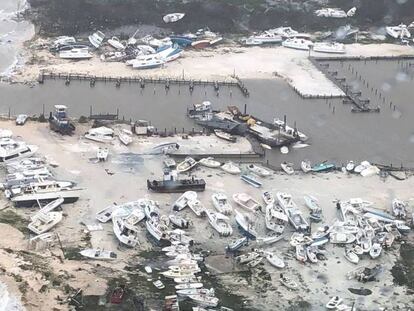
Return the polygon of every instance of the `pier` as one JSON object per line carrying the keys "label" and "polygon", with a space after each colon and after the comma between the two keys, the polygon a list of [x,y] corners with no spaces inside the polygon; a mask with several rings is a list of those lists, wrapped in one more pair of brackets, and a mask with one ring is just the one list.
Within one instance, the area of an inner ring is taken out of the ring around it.
{"label": "pier", "polygon": [[66,85],[70,85],[71,80],[85,81],[89,81],[90,87],[94,87],[96,82],[114,83],[118,89],[124,83],[134,83],[139,84],[142,89],[145,88],[145,84],[160,84],[165,86],[167,91],[171,85],[187,85],[191,93],[193,91],[195,86],[212,86],[217,93],[219,92],[220,88],[225,86],[230,87],[235,87],[240,90],[242,94],[247,98],[250,94],[247,88],[239,77],[235,75],[230,76],[236,81],[218,81],[186,79],[174,78],[142,77],[138,76],[134,77],[123,77],[101,76],[95,76],[82,74],[64,73],[55,73],[42,71],[39,75],[38,80],[38,84],[43,84],[47,80],[54,80],[59,79],[64,80]]}

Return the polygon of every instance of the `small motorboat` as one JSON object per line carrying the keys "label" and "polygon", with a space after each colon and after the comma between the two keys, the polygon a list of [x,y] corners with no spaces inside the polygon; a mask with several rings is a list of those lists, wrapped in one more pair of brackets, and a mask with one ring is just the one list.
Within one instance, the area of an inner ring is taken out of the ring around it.
{"label": "small motorboat", "polygon": [[105,223],[112,219],[112,214],[114,210],[118,208],[118,206],[114,204],[113,204],[100,211],[97,213],[96,214],[96,219],[101,222],[104,223]]}
{"label": "small motorboat", "polygon": [[176,214],[171,214],[173,215],[169,215],[169,219],[173,226],[183,229],[185,229],[189,227],[189,221],[186,219]]}
{"label": "small motorboat", "polygon": [[378,243],[373,243],[371,248],[369,252],[370,257],[373,259],[375,259],[379,257],[382,251],[382,246]]}
{"label": "small motorboat", "polygon": [[234,251],[238,250],[242,247],[248,244],[248,238],[246,237],[242,237],[242,238],[235,240],[228,244],[229,245],[225,248],[230,251]]}
{"label": "small motorboat", "polygon": [[201,49],[206,48],[210,46],[210,41],[212,40],[203,39],[201,40],[193,41],[191,44],[192,47],[196,49]]}
{"label": "small motorboat", "polygon": [[281,273],[280,282],[280,283],[289,289],[294,290],[296,290],[298,287],[297,283],[293,280],[291,278],[287,277],[282,274]]}
{"label": "small motorboat", "polygon": [[109,153],[109,149],[107,148],[98,148],[96,156],[97,156],[98,161],[103,162],[105,162],[107,160]]}
{"label": "small motorboat", "polygon": [[344,44],[336,42],[315,42],[312,48],[313,51],[321,53],[338,54],[342,54],[346,53],[346,49]]}
{"label": "small motorboat", "polygon": [[275,199],[271,192],[267,191],[265,191],[264,193],[263,191],[262,198],[266,205],[273,205],[275,203]]}
{"label": "small motorboat", "polygon": [[163,21],[166,23],[173,23],[178,21],[185,17],[185,13],[171,13],[164,16],[163,17]]}
{"label": "small motorboat", "polygon": [[193,200],[191,200],[187,203],[189,208],[197,215],[195,216],[201,217],[205,216],[206,212],[206,210],[203,204],[197,199]]}
{"label": "small motorboat", "polygon": [[177,165],[177,172],[179,173],[183,173],[190,170],[191,169],[197,165],[197,161],[196,161],[191,157],[186,157],[185,160]]}
{"label": "small motorboat", "polygon": [[253,222],[248,215],[245,214],[240,212],[235,209],[236,216],[235,217],[236,222],[238,225],[243,234],[252,240],[255,240],[257,236],[257,233],[253,226]]}
{"label": "small motorboat", "polygon": [[264,177],[270,176],[271,172],[268,170],[260,166],[253,164],[249,164],[247,167],[250,171],[259,176]]}
{"label": "small motorboat", "polygon": [[118,133],[118,137],[121,143],[127,146],[132,143],[133,140],[131,135],[123,131],[119,131]]}
{"label": "small motorboat", "polygon": [[226,172],[230,174],[237,175],[235,174],[240,174],[241,172],[240,168],[232,162],[230,161],[228,162],[227,162],[221,166],[221,169]]}
{"label": "small motorboat", "polygon": [[218,210],[217,211],[225,215],[229,215],[232,213],[233,209],[231,205],[228,200],[226,195],[222,193],[215,193],[212,195],[212,199],[214,207]]}
{"label": "small motorboat", "polygon": [[219,299],[215,297],[211,296],[196,294],[198,295],[193,295],[189,296],[189,298],[199,305],[210,307],[215,307],[218,305],[219,301]]}
{"label": "small motorboat", "polygon": [[346,168],[345,166],[347,172],[353,172],[355,168],[355,165],[354,160],[353,162],[352,160],[348,162],[346,166]]}
{"label": "small motorboat", "polygon": [[153,284],[157,289],[161,290],[165,288],[165,286],[162,282],[161,280],[156,280],[158,281],[154,281]]}
{"label": "small motorboat", "polygon": [[311,163],[310,160],[303,160],[301,163],[301,168],[304,173],[308,173],[308,172],[312,171]]}
{"label": "small motorboat", "polygon": [[217,161],[215,161],[213,157],[209,157],[207,158],[202,158],[198,163],[201,165],[211,168],[219,168],[221,165],[221,163]]}
{"label": "small motorboat", "polygon": [[266,204],[265,219],[265,224],[267,229],[275,232],[279,235],[283,233],[288,222],[288,218],[287,216],[281,208],[276,205],[272,204],[268,204],[267,206]]}
{"label": "small motorboat", "polygon": [[258,244],[260,245],[262,244],[266,245],[270,245],[274,243],[283,239],[285,237],[281,234],[276,234],[278,233],[264,237],[259,237],[256,239]]}
{"label": "small motorboat", "polygon": [[251,185],[254,187],[259,188],[262,186],[262,183],[256,179],[253,175],[247,174],[242,174],[240,177],[242,180]]}
{"label": "small motorboat", "polygon": [[97,260],[113,260],[117,258],[117,254],[111,251],[103,250],[99,249],[95,249],[89,248],[91,249],[85,249],[81,251],[80,252],[80,253],[82,256]]}
{"label": "small motorboat", "polygon": [[170,158],[165,158],[167,159],[164,159],[163,163],[166,168],[173,169],[176,167],[176,163],[174,159]]}
{"label": "small motorboat", "polygon": [[302,245],[297,245],[296,248],[296,259],[301,262],[306,262],[307,260],[307,255],[305,247]]}
{"label": "small motorboat", "polygon": [[119,39],[116,37],[112,37],[112,38],[107,40],[108,44],[110,45],[117,50],[125,50],[125,45],[121,43]]}
{"label": "small motorboat", "polygon": [[300,38],[289,38],[282,42],[282,46],[289,48],[308,51],[312,48],[313,44],[313,42],[312,41]]}
{"label": "small motorboat", "polygon": [[401,219],[405,219],[407,215],[407,205],[404,201],[397,199],[393,199],[392,204],[392,212],[394,216]]}
{"label": "small motorboat", "polygon": [[245,193],[237,193],[233,195],[233,200],[240,206],[250,211],[254,211],[260,208],[260,204],[249,195]]}
{"label": "small motorboat", "polygon": [[260,254],[256,252],[251,252],[244,254],[240,255],[235,258],[237,263],[243,264],[247,263],[260,257]]}
{"label": "small motorboat", "polygon": [[220,213],[218,213],[206,210],[205,212],[206,212],[210,225],[218,232],[220,236],[229,236],[231,235],[233,231],[228,217]]}
{"label": "small motorboat", "polygon": [[334,244],[348,244],[353,243],[356,239],[355,235],[354,235],[350,233],[345,233],[331,232],[330,235],[330,242]]}
{"label": "small motorboat", "polygon": [[48,231],[55,226],[61,221],[63,217],[62,212],[51,212],[45,213],[39,212],[34,216],[32,218],[32,222],[28,224],[28,229],[38,235],[42,234]]}
{"label": "small motorboat", "polygon": [[294,174],[293,164],[291,163],[283,162],[282,164],[281,162],[281,167],[286,174],[290,175]]}
{"label": "small motorboat", "polygon": [[112,142],[114,138],[114,131],[110,128],[102,126],[103,127],[94,128],[90,129],[84,136],[85,138],[96,142],[105,143]]}
{"label": "small motorboat", "polygon": [[186,207],[188,206],[188,202],[197,199],[197,193],[193,191],[186,191],[177,199],[173,205],[173,210],[176,211],[180,211]]}
{"label": "small motorboat", "polygon": [[198,282],[195,282],[191,283],[182,283],[175,285],[175,287],[177,290],[194,289],[199,289],[203,287],[203,283]]}
{"label": "small motorboat", "polygon": [[214,132],[217,137],[230,142],[236,142],[237,138],[234,136],[221,130],[215,129]]}
{"label": "small motorboat", "polygon": [[336,296],[332,298],[331,298],[327,304],[326,303],[326,308],[329,309],[335,309],[342,303],[343,299],[337,296]]}
{"label": "small motorboat", "polygon": [[63,59],[69,59],[78,60],[85,59],[89,59],[93,57],[94,56],[90,53],[88,48],[73,48],[69,50],[64,50],[59,52],[59,57]]}
{"label": "small motorboat", "polygon": [[278,268],[282,268],[281,269],[285,267],[285,264],[283,260],[278,256],[273,253],[268,252],[266,255],[266,258],[270,264]]}
{"label": "small motorboat", "polygon": [[315,249],[314,247],[306,247],[306,250],[307,260],[311,262],[312,263],[317,263],[318,261],[316,254]]}
{"label": "small motorboat", "polygon": [[305,205],[309,208],[312,213],[320,212],[321,210],[319,203],[319,201],[313,196],[309,195],[305,195],[304,197]]}
{"label": "small motorboat", "polygon": [[312,171],[315,172],[321,172],[330,170],[335,168],[335,165],[326,161],[321,163],[320,163],[312,167]]}
{"label": "small motorboat", "polygon": [[396,221],[394,222],[395,226],[400,233],[403,234],[408,234],[410,230],[410,227],[406,225],[403,221]]}
{"label": "small motorboat", "polygon": [[149,266],[145,266],[144,268],[147,274],[152,274],[153,271],[151,267]]}
{"label": "small motorboat", "polygon": [[99,48],[101,45],[105,37],[105,34],[100,31],[97,31],[88,37],[88,38],[90,42],[95,48]]}
{"label": "small motorboat", "polygon": [[359,262],[359,258],[357,254],[351,248],[347,248],[345,249],[345,253],[344,255],[346,259],[350,262],[354,264],[358,264]]}
{"label": "small motorboat", "polygon": [[191,288],[187,289],[176,290],[177,295],[182,296],[190,296],[199,294],[204,295],[214,296],[215,294],[215,292],[213,288],[209,289],[202,288],[198,289]]}

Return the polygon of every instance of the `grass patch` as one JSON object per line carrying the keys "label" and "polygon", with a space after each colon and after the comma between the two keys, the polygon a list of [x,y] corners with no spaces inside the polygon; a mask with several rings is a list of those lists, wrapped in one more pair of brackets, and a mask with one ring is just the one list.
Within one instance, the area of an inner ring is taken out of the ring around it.
{"label": "grass patch", "polygon": [[23,234],[28,235],[30,230],[26,227],[29,223],[29,221],[24,218],[16,213],[15,211],[8,209],[7,210],[1,211],[0,214],[0,223],[8,224],[12,226],[23,233]]}

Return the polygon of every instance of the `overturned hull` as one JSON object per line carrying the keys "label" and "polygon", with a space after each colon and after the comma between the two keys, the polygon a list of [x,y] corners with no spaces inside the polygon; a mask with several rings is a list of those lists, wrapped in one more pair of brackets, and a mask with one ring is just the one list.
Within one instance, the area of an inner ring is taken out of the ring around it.
{"label": "overturned hull", "polygon": [[162,181],[152,180],[154,181],[147,180],[147,184],[148,190],[151,190],[155,192],[166,193],[182,193],[188,191],[204,191],[206,184],[204,179],[196,179],[192,179],[172,180],[160,180]]}

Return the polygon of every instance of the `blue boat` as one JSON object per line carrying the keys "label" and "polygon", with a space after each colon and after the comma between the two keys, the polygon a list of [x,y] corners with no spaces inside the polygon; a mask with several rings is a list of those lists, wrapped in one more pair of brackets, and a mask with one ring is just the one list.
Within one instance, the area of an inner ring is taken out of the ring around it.
{"label": "blue boat", "polygon": [[314,172],[318,172],[327,171],[335,168],[335,164],[330,163],[326,161],[323,162],[318,164],[312,167],[312,171]]}
{"label": "blue boat", "polygon": [[247,174],[243,174],[242,176],[241,174],[241,179],[247,183],[257,188],[260,188],[262,185],[262,183],[260,182],[252,176]]}
{"label": "blue boat", "polygon": [[49,118],[49,123],[50,129],[63,135],[71,135],[75,131],[75,127],[73,123],[69,120],[67,113],[67,107],[63,105],[56,105],[54,106],[55,110],[53,114],[51,111]]}
{"label": "blue boat", "polygon": [[181,36],[175,35],[177,36],[170,36],[170,40],[174,43],[178,44],[179,46],[184,47],[191,46],[193,39],[190,38],[185,36]]}

